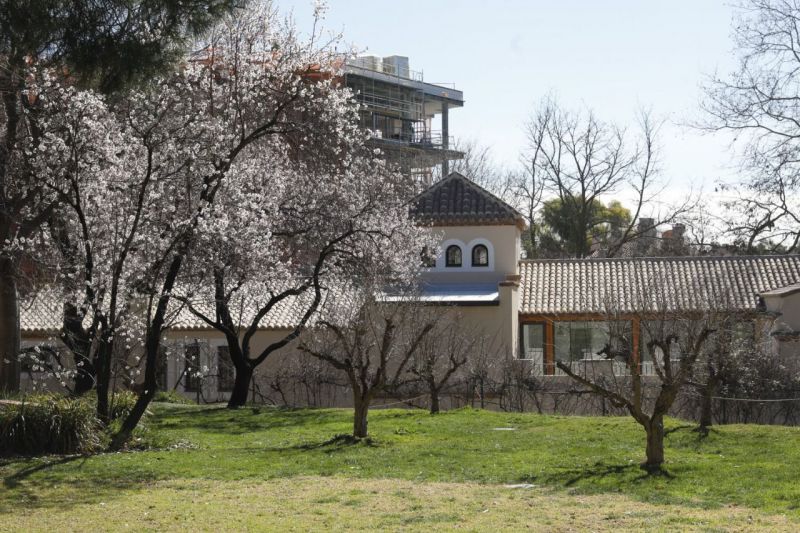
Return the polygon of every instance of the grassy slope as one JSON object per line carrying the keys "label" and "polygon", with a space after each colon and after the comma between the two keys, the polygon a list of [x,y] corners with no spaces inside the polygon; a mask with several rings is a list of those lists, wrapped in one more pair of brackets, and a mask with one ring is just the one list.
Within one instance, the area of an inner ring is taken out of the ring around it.
{"label": "grassy slope", "polygon": [[[202,409],[183,407],[160,408],[150,424],[157,433],[195,443],[197,448],[134,453],[110,454],[78,459],[17,460],[1,464],[0,511],[14,519],[0,522],[24,530],[38,517],[43,528],[49,520],[66,520],[54,507],[78,505],[93,509],[101,503],[115,505],[114,518],[126,517],[124,503],[147,497],[173,499],[169,494],[212,485],[217,498],[228,506],[248,493],[237,487],[262,487],[255,492],[267,494],[287,486],[287,499],[293,486],[300,496],[325,499],[318,494],[323,484],[317,476],[334,476],[339,486],[350,487],[341,477],[365,479],[357,483],[390,483],[386,479],[458,483],[452,490],[478,506],[489,489],[492,497],[511,498],[503,487],[482,488],[473,484],[531,483],[541,488],[527,498],[546,498],[571,504],[566,494],[581,494],[626,520],[622,507],[646,514],[647,505],[673,505],[694,514],[710,508],[710,524],[736,514],[731,506],[758,509],[757,513],[784,514],[792,522],[800,520],[800,428],[729,426],[718,429],[701,441],[688,425],[673,420],[667,440],[668,469],[671,477],[644,477],[637,466],[643,455],[644,433],[628,418],[549,417],[476,411],[456,411],[433,417],[420,411],[376,411],[370,416],[374,444],[325,443],[333,436],[350,430],[350,412],[345,410],[303,410],[299,411]],[[269,480],[306,475],[306,489],[296,482]],[[542,507],[519,496],[516,502],[521,508]],[[366,498],[361,513],[374,512],[376,502]],[[445,516],[453,506],[441,501]],[[494,431],[498,427],[514,427],[517,431]]]}

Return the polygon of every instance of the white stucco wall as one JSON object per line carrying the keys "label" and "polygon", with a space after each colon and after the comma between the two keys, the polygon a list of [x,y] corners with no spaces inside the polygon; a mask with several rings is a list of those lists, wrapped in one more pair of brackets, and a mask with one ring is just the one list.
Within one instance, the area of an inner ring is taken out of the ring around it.
{"label": "white stucco wall", "polygon": [[[440,252],[437,258],[435,267],[426,270],[423,275],[423,279],[435,283],[496,283],[503,280],[508,276],[518,274],[518,263],[520,256],[520,231],[515,225],[495,225],[493,226],[438,226],[431,229],[441,236]],[[485,244],[489,250],[490,260],[488,267],[472,267],[471,262],[472,247],[478,244]],[[445,267],[445,249],[451,244],[458,244],[462,249],[462,267]]]}

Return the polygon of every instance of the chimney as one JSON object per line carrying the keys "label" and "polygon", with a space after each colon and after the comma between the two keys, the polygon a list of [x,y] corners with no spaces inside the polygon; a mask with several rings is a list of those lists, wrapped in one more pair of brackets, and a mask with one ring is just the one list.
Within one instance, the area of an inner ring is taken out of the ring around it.
{"label": "chimney", "polygon": [[637,230],[641,237],[656,237],[656,232],[655,223],[653,218],[640,218],[638,224]]}

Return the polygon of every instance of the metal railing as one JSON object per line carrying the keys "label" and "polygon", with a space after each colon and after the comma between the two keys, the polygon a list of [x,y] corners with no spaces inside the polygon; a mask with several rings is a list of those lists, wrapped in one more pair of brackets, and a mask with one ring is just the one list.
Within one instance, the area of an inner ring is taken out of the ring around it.
{"label": "metal railing", "polygon": [[379,111],[393,111],[405,114],[415,120],[423,120],[423,105],[421,101],[413,101],[400,99],[368,93],[362,91],[356,95],[356,99],[359,103]]}
{"label": "metal railing", "polygon": [[[385,132],[379,129],[373,131],[375,139],[379,139],[385,141],[402,143],[423,148],[444,148],[444,137],[441,131],[413,131],[401,132],[391,131]],[[448,136],[448,146],[454,145],[454,137]]]}
{"label": "metal railing", "polygon": [[406,67],[398,67],[390,63],[386,63],[382,61],[377,61],[375,58],[367,57],[351,59],[347,62],[347,66],[356,69],[362,69],[367,71],[380,73],[414,81],[424,82],[423,72],[410,69]]}
{"label": "metal railing", "polygon": [[[630,369],[624,362],[616,360],[590,358],[564,362],[573,373],[586,378],[605,376],[625,377],[631,375]],[[544,363],[540,354],[530,353],[522,360],[530,362],[532,374],[536,376],[568,376],[566,372],[553,363]],[[653,361],[643,361],[640,367],[642,376],[657,376]],[[680,359],[671,359],[672,369],[677,368],[680,363]]]}

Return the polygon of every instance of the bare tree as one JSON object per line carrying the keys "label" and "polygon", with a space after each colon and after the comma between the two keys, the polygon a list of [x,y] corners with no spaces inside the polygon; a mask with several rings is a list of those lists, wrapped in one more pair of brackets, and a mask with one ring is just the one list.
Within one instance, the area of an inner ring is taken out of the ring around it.
{"label": "bare tree", "polygon": [[[482,144],[476,139],[457,138],[451,148],[464,154],[462,158],[450,162],[449,171],[461,174],[501,198],[505,198],[509,191],[509,181],[507,173],[494,158],[490,147]],[[444,178],[441,174],[441,167],[437,166],[434,170],[433,177],[434,182]]]}
{"label": "bare tree", "polygon": [[733,74],[725,78],[714,76],[707,83],[702,106],[708,117],[702,128],[711,131],[733,133],[733,148],[738,148],[743,170],[748,175],[742,182],[726,185],[731,197],[723,205],[728,209],[728,230],[750,254],[761,244],[761,250],[791,252],[800,249],[800,203],[797,192],[800,185],[800,112],[798,106],[797,84],[800,80],[800,6],[793,0],[745,0],[739,3],[733,27],[733,36],[738,58],[738,67]]}
{"label": "bare tree", "polygon": [[501,406],[504,410],[522,412],[527,411],[531,402],[540,415],[543,411],[541,397],[544,387],[541,378],[532,371],[532,367],[529,361],[519,359],[508,354],[503,360]]}
{"label": "bare tree", "polygon": [[[690,404],[697,407],[698,431],[701,435],[707,435],[715,420],[725,423],[735,422],[746,423],[796,423],[800,377],[793,353],[787,359],[770,346],[772,337],[760,338],[752,323],[734,315],[728,320],[724,321],[699,362],[692,384],[697,389]],[[770,324],[761,323],[757,326],[764,328],[763,332],[774,327],[774,323]]]}
{"label": "bare tree", "polygon": [[630,190],[634,198],[630,217],[607,243],[604,255],[611,257],[620,254],[625,244],[660,225],[674,221],[691,207],[689,200],[677,207],[665,208],[665,212],[653,219],[652,227],[640,227],[637,221],[644,210],[656,207],[656,197],[665,187],[658,182],[658,156],[657,137],[660,125],[647,110],[639,113],[639,136],[635,139],[622,127],[600,120],[593,111],[573,112],[563,110],[552,97],[547,97],[526,123],[528,146],[522,157],[527,170],[517,178],[514,189],[524,205],[520,206],[529,218],[531,243],[536,245],[536,213],[544,197],[556,198],[570,223],[561,236],[566,253],[579,258],[588,256],[592,251],[590,236],[600,227],[614,225],[613,213],[601,208],[603,200]]}
{"label": "bare tree", "polygon": [[[692,309],[681,309],[676,306],[672,287],[657,279],[650,279],[646,287],[640,287],[630,309],[623,311],[619,302],[607,302],[608,343],[597,355],[605,355],[605,360],[594,360],[569,362],[557,361],[557,368],[590,391],[608,400],[613,407],[625,409],[644,429],[647,435],[646,460],[641,466],[649,471],[660,471],[664,462],[664,419],[679,395],[690,384],[698,362],[706,351],[713,336],[732,314],[727,294],[712,294],[707,283],[696,279],[695,290],[704,304]],[[652,376],[646,376],[643,368],[645,363],[636,354],[634,331],[638,324]],[[648,398],[648,392],[655,394],[653,399]]]}
{"label": "bare tree", "polygon": [[[430,399],[429,409],[431,414],[437,414],[440,410],[440,397],[442,392],[450,383],[455,374],[467,363],[470,354],[473,350],[478,339],[466,329],[459,315],[450,313],[445,317],[438,318],[431,315],[444,313],[444,310],[437,308],[429,308],[421,322],[435,324],[433,331],[423,339],[409,367],[409,373],[413,376],[413,380],[422,384],[428,392]],[[415,315],[414,320],[420,321],[420,317]]]}
{"label": "bare tree", "polygon": [[714,399],[727,379],[740,371],[741,352],[745,351],[756,358],[761,353],[755,341],[755,331],[752,323],[743,319],[735,313],[719,317],[714,334],[701,352],[698,361],[695,371],[690,383],[695,387],[699,395],[698,430],[702,435],[707,435],[713,423],[713,409]]}
{"label": "bare tree", "polygon": [[466,378],[470,405],[474,406],[475,395],[477,392],[480,408],[486,408],[488,398],[496,389],[495,377],[503,361],[497,355],[506,351],[500,345],[497,334],[492,335],[480,334],[474,343],[466,364]]}
{"label": "bare tree", "polygon": [[305,353],[288,355],[285,361],[279,366],[270,378],[269,387],[278,397],[284,406],[305,405],[315,407],[321,407],[335,405],[337,393],[340,389],[344,389],[346,385],[332,366],[323,361]]}
{"label": "bare tree", "polygon": [[415,321],[416,304],[410,301],[379,302],[376,297],[382,288],[379,284],[369,283],[355,294],[346,295],[333,311],[329,311],[331,318],[321,320],[316,330],[312,331],[301,341],[300,350],[326,362],[345,374],[353,394],[354,414],[353,437],[359,439],[368,437],[368,414],[371,402],[379,392],[386,392],[388,385],[398,383],[424,340],[433,329],[434,323]]}

